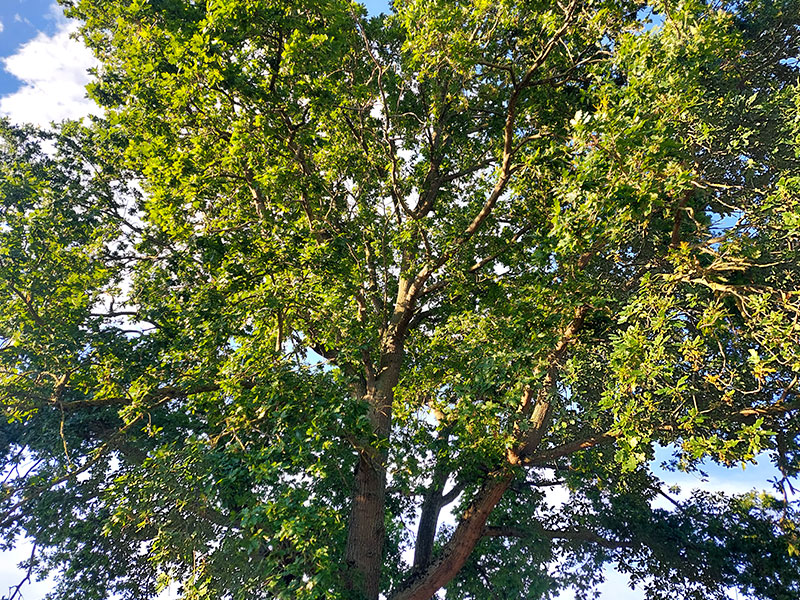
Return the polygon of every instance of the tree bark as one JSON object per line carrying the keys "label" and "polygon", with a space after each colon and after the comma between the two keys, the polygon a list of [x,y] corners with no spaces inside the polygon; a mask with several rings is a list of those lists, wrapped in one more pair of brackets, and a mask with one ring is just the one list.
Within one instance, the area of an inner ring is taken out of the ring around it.
{"label": "tree bark", "polygon": [[[416,569],[404,587],[390,600],[428,600],[442,587],[451,581],[462,568],[484,533],[487,520],[514,478],[514,471],[508,470],[488,478],[477,492],[451,538],[438,557],[421,571]],[[580,330],[590,307],[585,305],[576,308],[573,319],[565,329],[561,338],[547,358],[548,365],[542,387],[538,392],[529,387],[524,390],[520,411],[522,417],[526,422],[526,428],[519,427],[516,432],[519,444],[515,449],[509,451],[508,460],[511,465],[522,465],[525,458],[533,454],[540,445],[548,428],[551,409],[551,396],[555,390],[557,364],[563,357]]]}
{"label": "tree bark", "polygon": [[364,598],[368,600],[377,600],[379,594],[383,547],[385,532],[384,520],[386,476],[384,455],[373,449],[364,449],[360,453],[354,479],[354,487],[345,557],[348,568],[348,587],[354,598]]}
{"label": "tree bark", "polygon": [[379,596],[385,532],[384,522],[386,490],[386,452],[391,426],[391,414],[394,389],[398,382],[403,354],[402,338],[390,340],[385,346],[377,377],[367,376],[364,398],[368,407],[368,416],[374,436],[372,443],[366,442],[359,452],[359,457],[355,472],[351,510],[348,527],[348,536],[345,548],[345,561],[348,568],[346,584],[354,599],[377,600]]}

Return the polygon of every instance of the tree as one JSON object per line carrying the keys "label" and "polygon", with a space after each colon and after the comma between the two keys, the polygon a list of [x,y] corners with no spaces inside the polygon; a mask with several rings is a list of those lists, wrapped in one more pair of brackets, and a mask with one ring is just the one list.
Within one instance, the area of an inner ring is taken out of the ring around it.
{"label": "tree", "polygon": [[[0,249],[4,487],[0,518],[7,548],[23,533],[37,542],[30,569],[62,573],[53,598],[151,598],[169,581],[179,581],[185,598],[347,598],[427,600],[443,588],[450,599],[550,597],[566,585],[588,595],[609,562],[646,587],[650,598],[724,598],[730,586],[755,598],[792,599],[800,594],[800,544],[790,486],[800,467],[797,380],[800,369],[800,195],[800,11],[795,0],[629,2],[625,1],[395,0],[391,14],[368,19],[362,6],[339,0],[123,0],[64,0],[102,64],[90,92],[108,111],[89,125],[64,124],[55,135],[3,124]],[[651,506],[664,491],[650,467],[658,444],[673,449],[672,469],[695,470],[707,459],[734,467],[767,452],[782,473],[774,495],[694,495],[668,511]],[[549,503],[546,490],[556,484],[569,489],[569,503]],[[446,509],[458,523],[441,524]]]}

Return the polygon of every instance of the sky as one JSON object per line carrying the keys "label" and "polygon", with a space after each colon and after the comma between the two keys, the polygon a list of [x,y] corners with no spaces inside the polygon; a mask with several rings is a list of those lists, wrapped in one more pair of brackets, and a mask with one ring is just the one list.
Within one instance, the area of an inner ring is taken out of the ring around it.
{"label": "sky", "polygon": [[91,53],[78,41],[72,38],[76,25],[68,23],[52,0],[0,0],[0,98],[0,114],[10,117],[12,121],[34,123],[41,126],[68,118],[78,118],[98,110],[86,97],[84,86],[90,81],[86,70],[95,64]]}
{"label": "sky", "polygon": [[[87,72],[95,63],[91,53],[73,37],[76,27],[64,18],[59,7],[51,0],[0,0],[0,114],[18,123],[28,122],[45,127],[51,122],[97,113],[98,109],[85,95],[84,87],[91,79]],[[689,474],[664,474],[667,483],[680,485],[685,495],[693,488],[739,493],[769,487],[767,480],[777,475],[765,459],[758,466],[752,465],[744,470],[707,466],[708,480]],[[15,565],[30,554],[30,546],[22,543],[17,550],[0,555],[0,597],[24,575]],[[600,588],[601,600],[643,600],[643,592],[628,589],[626,577],[608,571],[606,582]],[[41,600],[50,589],[50,582],[31,583],[22,589],[24,600]],[[388,11],[388,1],[370,0],[365,4],[372,15]],[[572,594],[565,592],[559,600],[570,600]],[[656,462],[668,458],[662,450]]]}

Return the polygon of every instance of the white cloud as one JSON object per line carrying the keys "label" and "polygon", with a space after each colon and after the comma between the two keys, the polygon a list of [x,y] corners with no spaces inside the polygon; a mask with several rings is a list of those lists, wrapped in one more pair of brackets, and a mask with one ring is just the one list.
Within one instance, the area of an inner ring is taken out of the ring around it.
{"label": "white cloud", "polygon": [[4,25],[2,21],[0,21],[0,33],[2,33],[4,29]]}
{"label": "white cloud", "polygon": [[64,21],[52,37],[41,33],[20,47],[15,54],[2,59],[5,70],[24,82],[19,90],[0,99],[0,114],[7,116],[13,121],[31,123],[46,127],[50,122],[78,118],[91,114],[100,114],[100,108],[86,97],[85,86],[91,80],[87,70],[97,64],[90,51],[79,41],[71,37],[77,26]]}

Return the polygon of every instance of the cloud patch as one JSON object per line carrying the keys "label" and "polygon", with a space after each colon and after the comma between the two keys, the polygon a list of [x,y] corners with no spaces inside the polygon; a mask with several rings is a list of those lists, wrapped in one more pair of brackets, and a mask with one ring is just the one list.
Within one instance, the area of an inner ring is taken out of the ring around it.
{"label": "cloud patch", "polygon": [[86,97],[85,86],[91,80],[87,70],[98,64],[89,50],[79,41],[71,37],[77,26],[65,21],[52,36],[41,33],[20,47],[16,53],[1,60],[5,70],[22,81],[20,89],[13,93],[0,98],[0,114],[18,123],[30,123],[43,127],[67,119],[77,119],[87,115],[100,113],[99,107]]}

